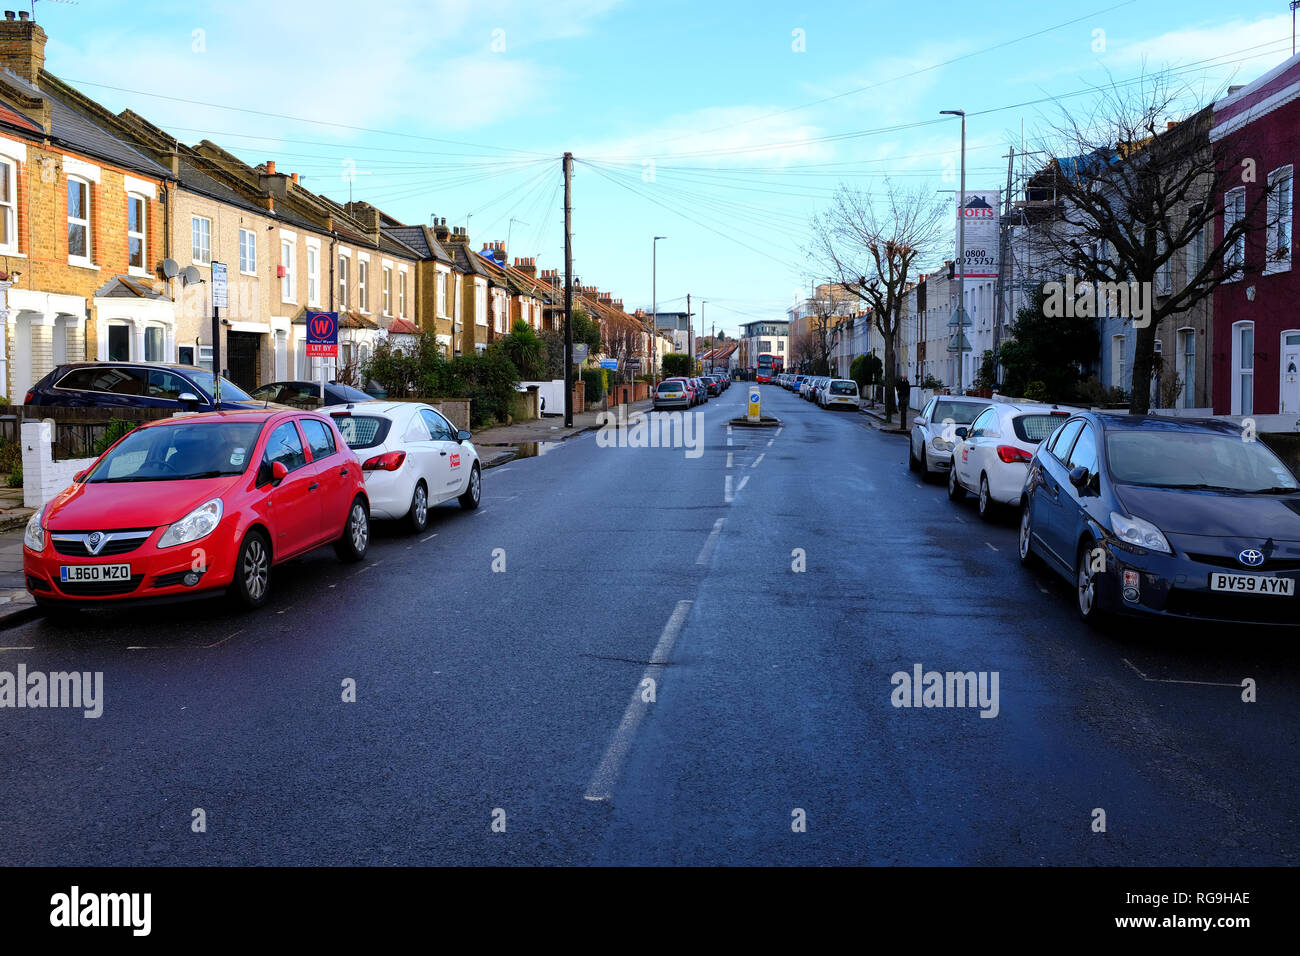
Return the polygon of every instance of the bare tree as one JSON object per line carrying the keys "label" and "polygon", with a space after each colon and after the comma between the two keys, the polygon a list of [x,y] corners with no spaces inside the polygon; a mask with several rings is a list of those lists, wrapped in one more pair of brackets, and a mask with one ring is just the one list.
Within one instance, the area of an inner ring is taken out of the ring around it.
{"label": "bare tree", "polygon": [[[907,191],[886,180],[883,200],[841,184],[828,210],[814,217],[811,255],[837,277],[840,285],[866,303],[884,342],[885,408],[886,421],[892,419],[896,407],[894,382],[897,335],[902,324],[908,286],[917,261],[942,234],[946,207],[925,186]],[[906,410],[900,408],[899,427],[906,427]]]}
{"label": "bare tree", "polygon": [[[1045,148],[1055,158],[1030,186],[1053,190],[1057,215],[1033,235],[1060,269],[1068,291],[1072,278],[1080,306],[1095,310],[1086,314],[1131,318],[1135,331],[1129,411],[1143,415],[1149,410],[1155,365],[1154,345],[1160,321],[1186,312],[1211,295],[1219,284],[1239,276],[1262,257],[1245,255],[1259,235],[1256,212],[1274,187],[1266,182],[1247,208],[1244,193],[1229,192],[1245,182],[1254,182],[1252,152],[1243,135],[1210,138],[1214,108],[1207,106],[1177,125],[1166,120],[1187,97],[1159,74],[1135,86],[1104,89],[1090,115],[1066,117],[1047,134]],[[1172,265],[1180,257],[1186,263],[1183,283],[1175,288]],[[1232,204],[1217,243],[1215,224]]]}
{"label": "bare tree", "polygon": [[839,313],[841,302],[837,301],[834,286],[825,285],[815,289],[815,295],[807,301],[809,310],[806,318],[806,330],[802,336],[811,372],[817,375],[830,375],[831,358],[840,339],[842,319]]}

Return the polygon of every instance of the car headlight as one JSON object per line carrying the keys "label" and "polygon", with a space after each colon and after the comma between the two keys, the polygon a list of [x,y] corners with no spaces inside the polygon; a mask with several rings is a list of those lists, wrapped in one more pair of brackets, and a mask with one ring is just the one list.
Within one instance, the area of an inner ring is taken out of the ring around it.
{"label": "car headlight", "polygon": [[1134,546],[1165,553],[1172,553],[1172,549],[1160,529],[1150,522],[1143,519],[1112,512],[1110,516],[1111,529],[1121,541]]}
{"label": "car headlight", "polygon": [[935,450],[944,451],[950,451],[954,448],[954,443],[939,437],[932,438],[932,446]]}
{"label": "car headlight", "polygon": [[157,544],[159,548],[164,548],[192,542],[201,539],[215,530],[223,514],[223,506],[220,497],[205,503],[169,527]]}
{"label": "car headlight", "polygon": [[43,551],[45,544],[45,533],[42,523],[44,508],[35,512],[29,519],[24,532],[24,546],[36,552]]}

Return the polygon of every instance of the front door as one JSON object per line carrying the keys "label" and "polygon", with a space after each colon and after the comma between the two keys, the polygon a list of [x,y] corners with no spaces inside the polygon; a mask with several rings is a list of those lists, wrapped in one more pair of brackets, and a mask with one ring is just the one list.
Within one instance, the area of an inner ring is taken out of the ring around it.
{"label": "front door", "polygon": [[1280,413],[1300,413],[1300,331],[1287,331],[1282,335],[1282,373],[1280,397]]}
{"label": "front door", "polygon": [[227,336],[227,347],[228,353],[225,366],[229,373],[229,379],[245,390],[250,392],[259,385],[260,355],[261,335],[256,333],[230,331]]}

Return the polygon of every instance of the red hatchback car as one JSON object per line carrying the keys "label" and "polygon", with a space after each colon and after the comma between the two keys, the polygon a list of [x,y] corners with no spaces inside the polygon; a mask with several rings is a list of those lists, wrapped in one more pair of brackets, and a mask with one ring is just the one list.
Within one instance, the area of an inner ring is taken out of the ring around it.
{"label": "red hatchback car", "polygon": [[253,410],[180,416],[143,425],[122,438],[29,521],[23,542],[26,585],[40,606],[57,610],[149,599],[178,599],[226,589],[243,605],[257,608],[267,600],[271,567],[331,542],[343,561],[361,561],[369,545],[369,507],[361,464],[328,417],[307,411]]}

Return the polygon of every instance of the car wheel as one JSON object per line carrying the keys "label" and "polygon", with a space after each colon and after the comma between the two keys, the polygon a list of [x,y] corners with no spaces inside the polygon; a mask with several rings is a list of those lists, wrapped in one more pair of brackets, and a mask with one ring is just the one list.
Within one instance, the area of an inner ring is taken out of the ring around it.
{"label": "car wheel", "polygon": [[986,474],[981,474],[978,501],[978,513],[981,519],[991,522],[997,517],[998,507],[997,503],[992,499],[988,481]]}
{"label": "car wheel", "polygon": [[368,550],[370,535],[369,515],[364,498],[357,496],[353,501],[342,535],[335,543],[335,551],[340,560],[349,563],[358,562],[364,558]]}
{"label": "car wheel", "polygon": [[474,510],[479,506],[481,495],[481,475],[479,466],[477,462],[472,468],[470,478],[465,492],[458,499],[460,506],[467,510]]}
{"label": "car wheel", "polygon": [[1076,558],[1075,578],[1076,584],[1077,609],[1080,619],[1089,625],[1096,626],[1101,623],[1105,616],[1099,586],[1099,573],[1092,571],[1090,557],[1092,549],[1089,542],[1084,542],[1079,548]]}
{"label": "car wheel", "polygon": [[1018,548],[1019,559],[1022,566],[1034,568],[1039,562],[1032,549],[1032,522],[1030,501],[1026,498],[1022,503],[1019,529]]}
{"label": "car wheel", "polygon": [[246,534],[238,552],[231,590],[233,597],[246,608],[259,608],[265,603],[269,592],[271,557],[269,541],[264,532],[255,529]]}
{"label": "car wheel", "polygon": [[423,480],[419,480],[416,485],[407,518],[409,527],[412,533],[420,533],[424,531],[428,522],[428,498],[427,489]]}
{"label": "car wheel", "polygon": [[965,496],[965,491],[958,480],[954,461],[953,466],[950,468],[948,478],[948,496],[951,501],[958,502],[962,500]]}

